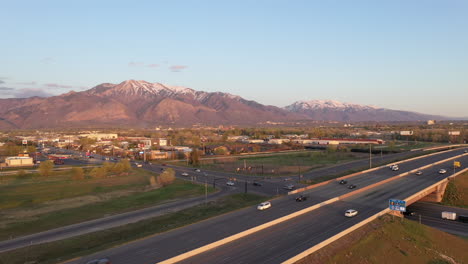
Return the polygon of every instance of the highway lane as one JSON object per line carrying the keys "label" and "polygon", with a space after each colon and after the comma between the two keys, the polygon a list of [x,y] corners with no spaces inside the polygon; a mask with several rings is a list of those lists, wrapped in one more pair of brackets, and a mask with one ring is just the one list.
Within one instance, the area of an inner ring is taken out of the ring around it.
{"label": "highway lane", "polygon": [[[179,263],[280,263],[298,254],[330,237],[387,208],[389,199],[403,199],[417,192],[450,175],[451,174],[439,174],[437,168],[427,170],[425,176],[411,175],[383,185],[318,209],[303,215],[248,236],[185,260]],[[343,213],[350,208],[360,211],[358,215],[352,218],[346,218]],[[463,164],[468,162],[466,155],[462,160]],[[449,161],[441,166],[450,166]],[[270,210],[276,210],[273,206]]]}
{"label": "highway lane", "polygon": [[[321,189],[317,195],[313,190],[309,193],[310,199],[302,203],[298,203],[294,202],[294,197],[283,197],[273,200],[273,208],[259,213],[256,209],[251,207],[210,219],[158,235],[152,236],[146,239],[104,251],[70,263],[80,263],[93,258],[101,256],[111,256],[114,263],[152,263],[166,259],[179,254],[199,247],[237,233],[296,211],[311,205],[319,203],[334,197],[340,193],[347,193],[348,189],[344,186],[336,184],[331,184],[326,188]],[[441,159],[451,155],[456,155],[464,152],[458,150],[447,153],[443,153],[436,155]],[[364,207],[362,212],[357,219],[361,218],[368,209]],[[426,162],[434,162],[433,157],[428,157]],[[392,170],[383,167],[381,170],[387,172]],[[408,163],[420,163],[420,161],[416,160]],[[461,163],[463,164],[468,161],[466,157]],[[339,212],[341,216],[347,208]],[[370,201],[374,202],[377,198],[373,197]],[[386,207],[387,199],[383,204],[384,208]],[[429,170],[424,175],[430,175]],[[430,179],[428,176],[420,179]],[[430,182],[430,180],[423,180],[423,182]],[[312,214],[320,211],[314,210]],[[322,221],[330,221],[327,219],[322,219]],[[450,175],[444,173],[444,177]],[[400,191],[405,188],[397,188]],[[376,196],[371,193],[369,196]],[[211,263],[221,263],[219,262],[208,262]],[[439,167],[433,169],[437,171]],[[338,205],[344,202],[340,201]],[[405,177],[396,181],[407,178]],[[327,232],[332,231],[323,230]]]}
{"label": "highway lane", "polygon": [[421,215],[421,223],[438,229],[448,233],[468,237],[468,223],[464,223],[459,221],[446,220],[441,218],[441,213],[444,211],[454,212],[457,213],[457,218],[459,214],[460,215],[468,216],[468,208],[462,208],[447,206],[440,205],[432,203],[421,202],[417,202],[407,207],[407,210],[415,212],[415,216],[405,216],[405,218],[415,221],[419,221]]}

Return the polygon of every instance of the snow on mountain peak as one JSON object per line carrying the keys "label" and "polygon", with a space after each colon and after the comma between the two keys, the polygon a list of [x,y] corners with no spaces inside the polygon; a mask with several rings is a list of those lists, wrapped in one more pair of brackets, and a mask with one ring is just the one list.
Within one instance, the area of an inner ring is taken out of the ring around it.
{"label": "snow on mountain peak", "polygon": [[342,102],[334,100],[310,100],[308,101],[298,101],[290,105],[285,107],[288,110],[292,111],[307,110],[330,109],[338,109],[342,110],[347,109],[366,110],[367,109],[379,109],[379,107],[372,106],[347,103]]}
{"label": "snow on mountain peak", "polygon": [[159,83],[151,83],[146,81],[140,80],[127,80],[113,86],[111,89],[106,90],[106,93],[118,94],[127,96],[140,95],[144,96],[159,95],[171,96],[183,94],[194,94],[195,92],[194,90],[189,88],[177,86],[170,86]]}

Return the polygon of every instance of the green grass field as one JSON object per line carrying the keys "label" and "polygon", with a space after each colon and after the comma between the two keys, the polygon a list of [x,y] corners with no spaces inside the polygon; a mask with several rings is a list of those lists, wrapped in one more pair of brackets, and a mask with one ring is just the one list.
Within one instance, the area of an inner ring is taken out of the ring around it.
{"label": "green grass field", "polygon": [[456,177],[453,181],[450,181],[448,185],[445,193],[443,199],[442,204],[452,206],[468,208],[468,171]]}
{"label": "green grass field", "polygon": [[140,238],[174,229],[183,226],[232,211],[264,201],[265,197],[252,194],[234,194],[209,203],[162,216],[115,228],[104,231],[92,233],[60,241],[30,247],[16,250],[4,253],[0,253],[0,264],[22,264],[28,261],[37,261],[35,263],[58,263],[68,259],[100,251],[110,247]]}
{"label": "green grass field", "polygon": [[230,172],[255,176],[280,176],[295,175],[309,171],[314,169],[337,164],[361,158],[361,154],[345,152],[310,151],[304,151],[306,152],[295,153],[279,153],[274,155],[262,156],[238,157],[229,157],[229,156],[214,160],[203,160],[201,166],[201,167],[209,170]]}
{"label": "green grass field", "polygon": [[38,173],[11,176],[0,184],[0,210],[21,207],[37,206],[45,202],[99,193],[111,192],[120,189],[126,189],[138,186],[142,187],[148,184],[148,177],[153,174],[143,170],[133,170],[128,174],[117,177],[109,177],[101,179],[88,179],[75,181],[71,179],[70,171],[61,171],[53,172],[52,176],[46,177],[41,177]]}
{"label": "green grass field", "polygon": [[[95,219],[114,214],[130,211],[160,204],[172,200],[183,198],[188,198],[203,195],[205,191],[204,186],[194,184],[181,180],[177,180],[174,184],[161,188],[142,192],[138,192],[125,196],[119,197],[101,202],[90,203],[79,207],[67,208],[38,215],[26,218],[19,219],[0,228],[0,240],[35,233],[42,231],[85,221]],[[207,192],[214,192],[213,188],[209,187]]]}

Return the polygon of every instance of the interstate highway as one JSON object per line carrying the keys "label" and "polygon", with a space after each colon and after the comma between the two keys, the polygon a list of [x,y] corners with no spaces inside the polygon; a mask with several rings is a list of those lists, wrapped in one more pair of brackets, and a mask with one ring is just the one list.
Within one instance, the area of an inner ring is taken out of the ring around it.
{"label": "interstate highway", "polygon": [[[410,175],[348,198],[320,208],[311,212],[274,226],[251,235],[190,258],[180,263],[280,263],[300,253],[334,235],[387,208],[389,199],[404,199],[417,192],[451,175],[451,173],[438,174],[439,167],[448,167],[454,163],[450,161],[438,166],[425,170],[423,175]],[[350,208],[360,211],[358,215],[352,218],[346,218],[343,213]],[[468,163],[468,155],[459,160],[464,164]]]}
{"label": "interstate highway", "polygon": [[[101,252],[69,263],[81,263],[93,258],[104,256],[110,256],[114,263],[152,263],[163,260],[218,240],[299,210],[312,205],[351,191],[338,183],[334,182],[309,191],[310,199],[302,203],[295,203],[293,197],[282,197],[272,201],[273,208],[259,213],[254,207],[250,207],[171,231]],[[401,164],[398,173],[417,168],[423,165],[463,153],[463,149],[446,152],[416,160],[410,161],[406,165]],[[379,177],[386,178],[398,174],[385,167],[371,173],[367,178],[372,179]],[[343,219],[343,211],[350,208],[337,210],[332,208],[348,203],[341,201],[331,205],[324,211],[335,216],[339,215]],[[420,185],[426,182],[431,182],[429,177],[416,178],[415,182]],[[424,176],[428,176],[431,169],[436,170],[441,167],[449,166],[450,161],[445,165],[439,165],[433,168],[425,170]],[[362,180],[360,188],[368,181],[364,175],[354,177]],[[395,180],[399,182],[412,178],[416,175],[412,175]],[[360,219],[366,214],[365,209],[356,219]],[[468,162],[466,156],[462,159],[462,164]],[[435,175],[444,177],[450,175],[450,171],[443,175]],[[323,210],[311,212],[312,215]],[[384,196],[387,190],[383,189],[384,194],[378,194]],[[400,192],[406,188],[398,188]],[[374,189],[364,193],[372,193]],[[391,186],[392,182],[384,186]],[[356,220],[350,218],[351,222]],[[321,221],[328,221],[327,219]]]}

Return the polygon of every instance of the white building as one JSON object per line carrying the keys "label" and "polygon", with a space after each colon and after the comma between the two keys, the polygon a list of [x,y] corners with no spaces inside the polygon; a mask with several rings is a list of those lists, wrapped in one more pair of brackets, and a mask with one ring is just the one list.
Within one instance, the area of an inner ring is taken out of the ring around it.
{"label": "white building", "polygon": [[267,142],[270,144],[281,144],[285,143],[290,142],[290,139],[271,139]]}
{"label": "white building", "polygon": [[32,157],[19,156],[16,156],[12,157],[7,157],[5,160],[6,166],[11,167],[28,166],[32,166],[34,165]]}

